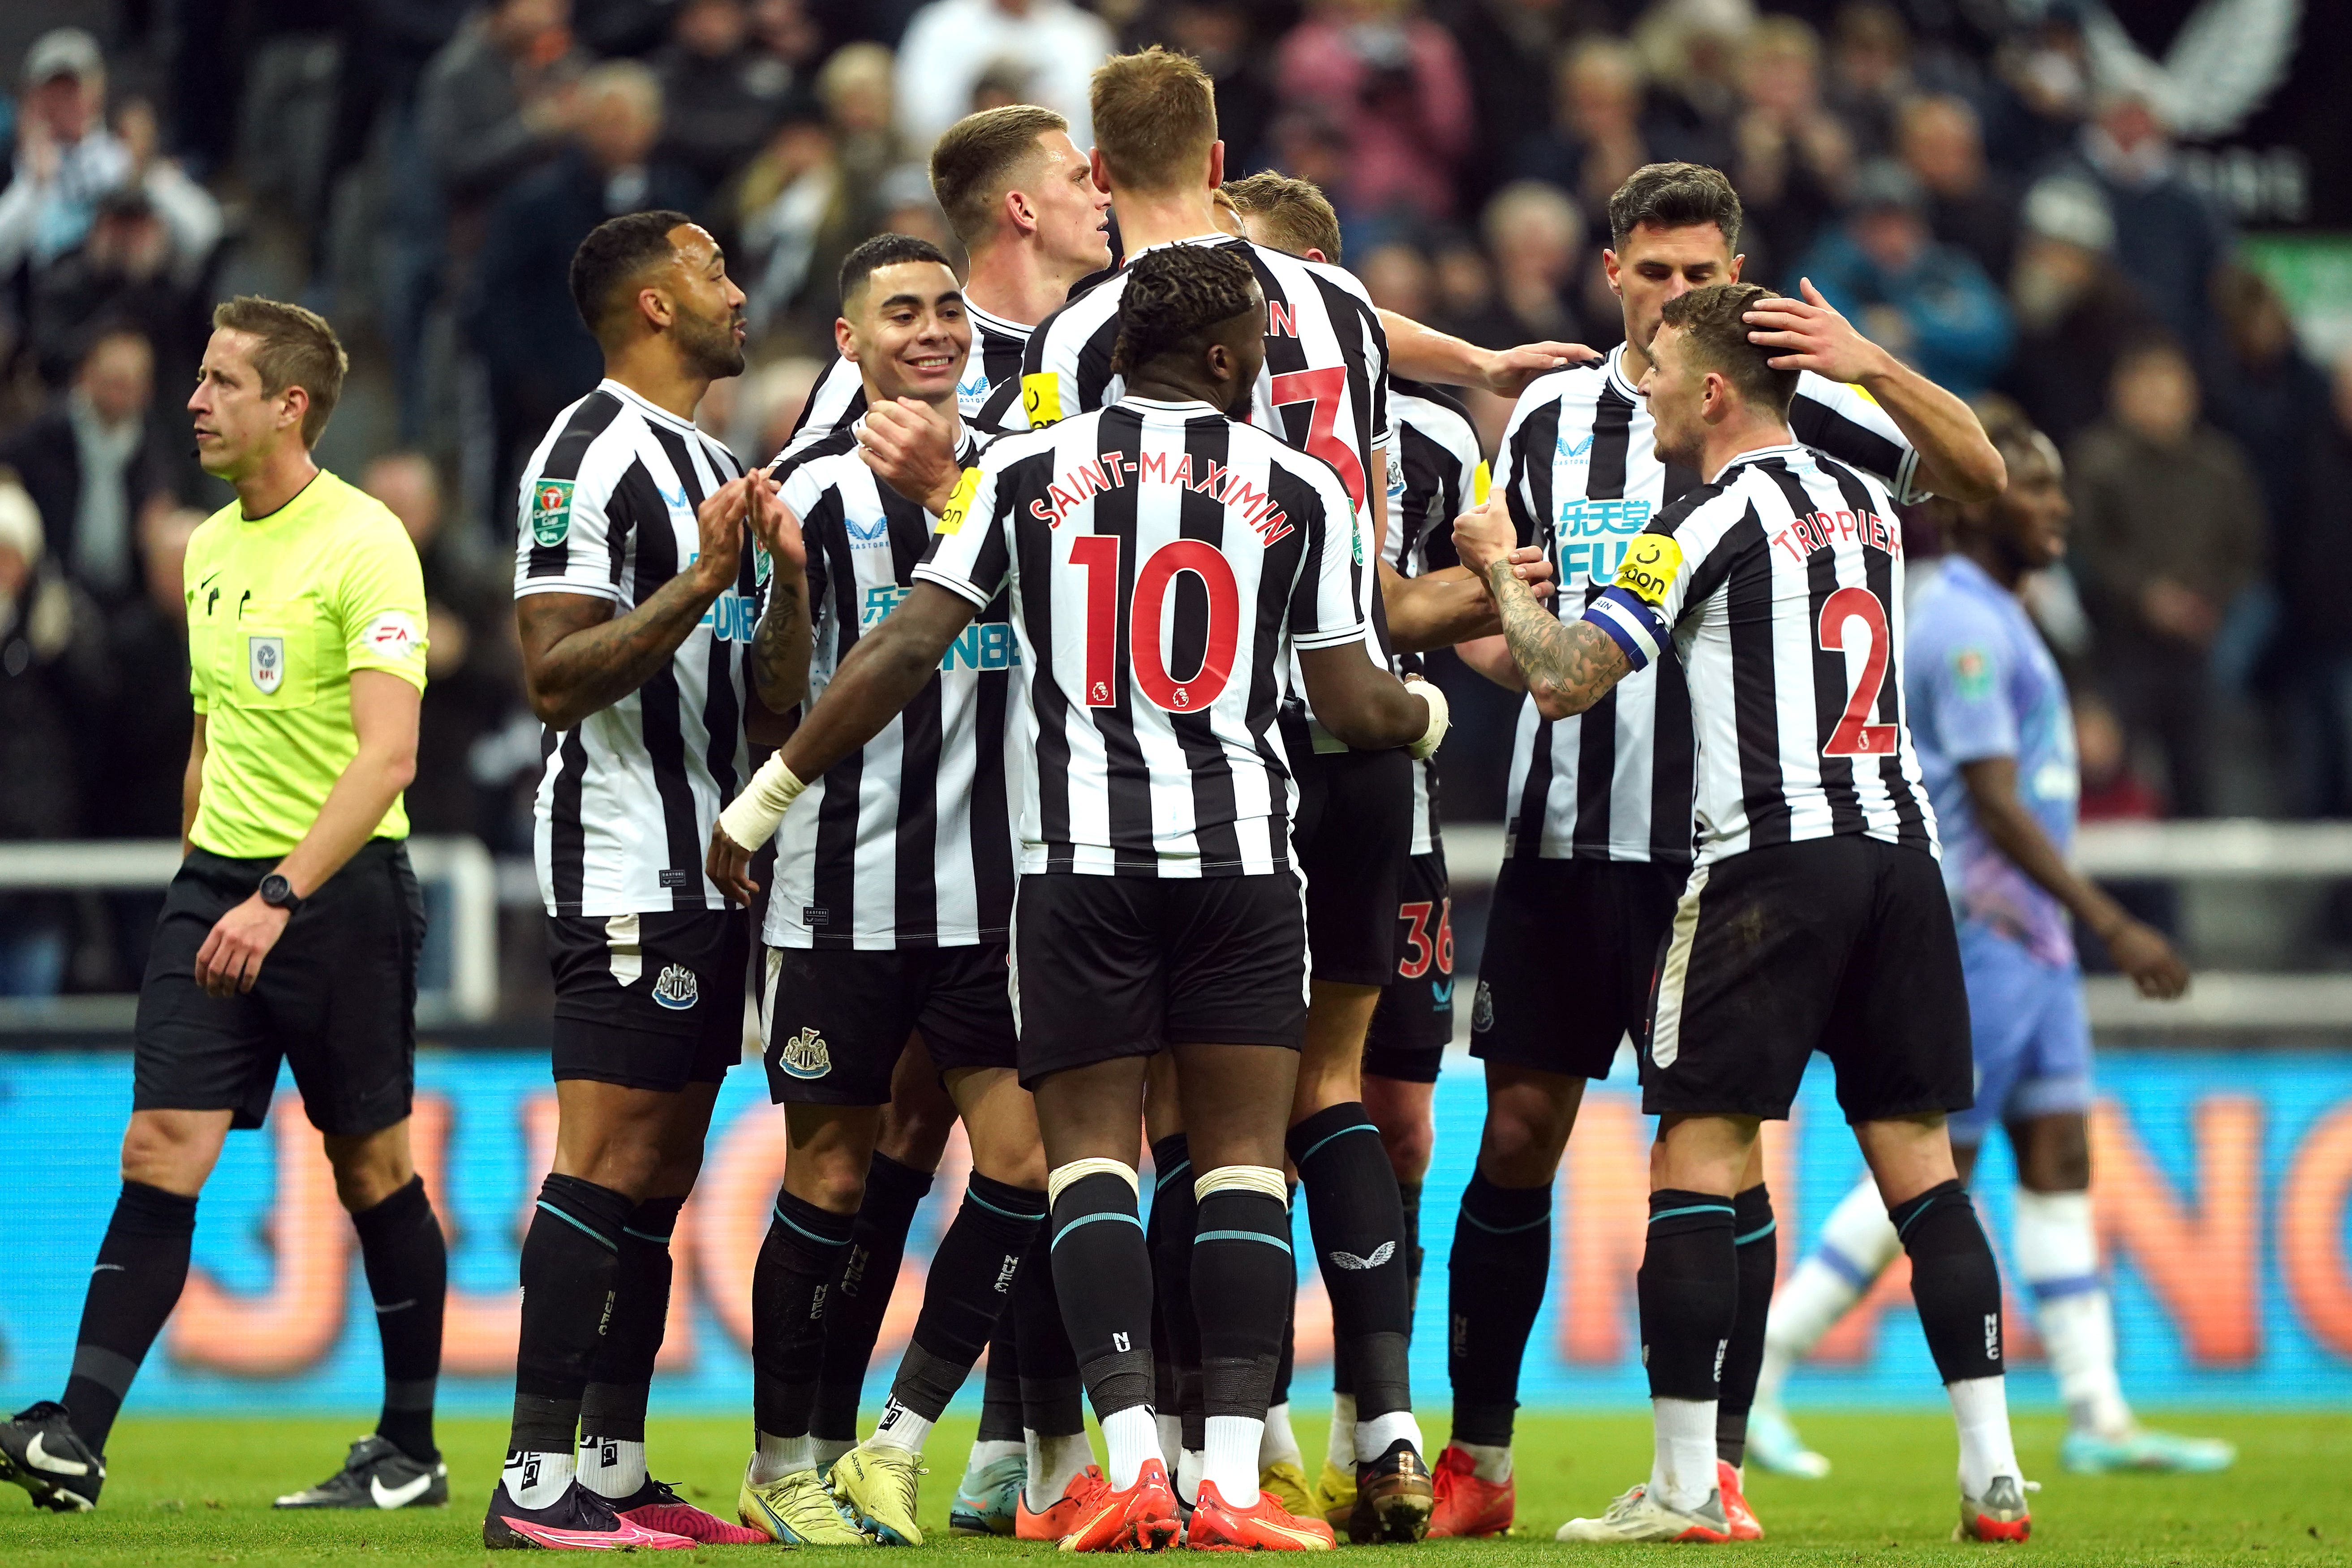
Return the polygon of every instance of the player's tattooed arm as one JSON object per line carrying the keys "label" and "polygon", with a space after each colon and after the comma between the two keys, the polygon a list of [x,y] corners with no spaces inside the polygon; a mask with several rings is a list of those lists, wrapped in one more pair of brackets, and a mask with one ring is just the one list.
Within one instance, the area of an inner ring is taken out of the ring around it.
{"label": "player's tattooed arm", "polygon": [[1454,523],[1454,544],[1461,560],[1485,581],[1513,661],[1525,675],[1527,687],[1545,718],[1557,720],[1585,711],[1631,670],[1625,654],[1607,634],[1580,619],[1563,623],[1518,575],[1513,561],[1516,532],[1503,492],[1497,489],[1481,505],[1461,515]]}
{"label": "player's tattooed arm", "polygon": [[751,669],[761,703],[774,714],[786,713],[804,700],[814,639],[805,572],[805,547],[797,519],[764,484],[754,484],[749,517],[752,531],[771,561],[768,603],[754,634],[751,652]]}

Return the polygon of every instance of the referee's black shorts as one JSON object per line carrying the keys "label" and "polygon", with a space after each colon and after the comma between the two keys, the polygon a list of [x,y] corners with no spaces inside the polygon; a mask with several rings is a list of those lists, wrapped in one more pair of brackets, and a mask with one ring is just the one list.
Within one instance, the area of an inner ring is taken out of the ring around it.
{"label": "referee's black shorts", "polygon": [[142,982],[134,1034],[134,1110],[231,1110],[235,1129],[258,1128],[267,1117],[281,1058],[289,1064],[310,1121],[323,1133],[354,1137],[378,1131],[408,1117],[413,1100],[416,976],[425,923],[423,900],[402,840],[374,839],[303,902],[265,959],[252,991],[225,997],[207,996],[194,978],[195,957],[219,918],[251,896],[281,858],[233,858],[194,848],[170,886]]}

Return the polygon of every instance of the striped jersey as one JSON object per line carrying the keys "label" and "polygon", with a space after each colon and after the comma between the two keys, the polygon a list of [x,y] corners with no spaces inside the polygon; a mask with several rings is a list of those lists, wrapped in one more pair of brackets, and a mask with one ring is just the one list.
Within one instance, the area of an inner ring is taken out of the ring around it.
{"label": "striped jersey", "polygon": [[[1398,574],[1408,578],[1458,563],[1452,540],[1454,519],[1485,497],[1486,477],[1477,433],[1466,409],[1451,391],[1400,378],[1391,384],[1391,435],[1388,449],[1388,527],[1382,554]],[[1431,854],[1441,847],[1436,759],[1433,756],[1415,764],[1412,855]],[[1391,665],[1399,676],[1423,673],[1423,660],[1417,653],[1395,655]]]}
{"label": "striped jersey", "polygon": [[[972,329],[971,347],[958,385],[959,414],[968,422],[978,420],[993,390],[1018,379],[1023,354],[1033,329],[996,318],[966,300],[964,309]],[[835,353],[825,364],[782,448],[782,457],[792,458],[832,433],[850,428],[866,412],[867,402],[858,366]]]}
{"label": "striped jersey", "polygon": [[984,606],[1009,590],[1018,642],[1019,753],[1024,758],[1020,870],[1186,878],[1270,873],[1288,868],[1297,790],[1276,722],[1291,650],[1343,647],[1364,638],[1352,505],[1329,467],[1201,403],[1125,398],[1107,408],[993,443],[940,521],[929,558],[913,574]]}
{"label": "striped jersey", "polygon": [[1903,673],[1905,625],[1903,532],[1887,491],[1874,478],[1793,442],[1744,453],[1652,520],[1617,562],[1613,581],[1582,614],[1616,641],[1635,668],[1677,664],[1684,671],[1696,740],[1696,863],[1702,866],[1753,847],[1855,834],[1937,853],[1935,818],[1907,726]]}
{"label": "striped jersey", "polygon": [[[1005,940],[1014,878],[1006,745],[1011,673],[1019,658],[1002,596],[948,648],[938,673],[875,738],[814,780],[779,828],[777,868],[763,937],[776,947],[885,949],[967,945]],[[802,523],[814,641],[807,701],[815,701],[861,636],[880,624],[907,595],[931,537],[933,517],[879,481],[843,428],[780,464],[781,500]],[[978,459],[969,437],[960,460]]]}
{"label": "striped jersey", "polygon": [[[1692,852],[1693,734],[1681,669],[1671,659],[1626,679],[1583,715],[1545,721],[1530,699],[1521,704],[1506,804],[1507,854],[1517,857],[1687,863]],[[1507,425],[1495,479],[1506,490],[1519,544],[1541,544],[1555,568],[1557,614],[1573,619],[1601,593],[1631,542],[1671,503],[1697,486],[1696,471],[1665,466],[1656,456],[1649,407],[1625,375],[1622,345],[1604,358],[1541,376],[1523,393]],[[1917,457],[1891,419],[1860,389],[1804,372],[1789,420],[1798,440],[1883,479],[1906,501],[1921,499],[1911,489]]]}
{"label": "striped jersey", "polygon": [[[746,538],[735,586],[722,593],[664,667],[640,687],[567,731],[543,732],[544,770],[535,800],[534,858],[542,897],[550,914],[588,916],[729,907],[702,868],[714,819],[747,774],[743,720],[746,647],[756,626],[756,589],[766,561]],[[610,379],[559,415],[527,465],[520,486],[515,595],[577,594],[610,600],[614,616],[635,609],[697,558],[700,539],[695,514],[705,497],[742,471],[731,453],[692,426]]]}

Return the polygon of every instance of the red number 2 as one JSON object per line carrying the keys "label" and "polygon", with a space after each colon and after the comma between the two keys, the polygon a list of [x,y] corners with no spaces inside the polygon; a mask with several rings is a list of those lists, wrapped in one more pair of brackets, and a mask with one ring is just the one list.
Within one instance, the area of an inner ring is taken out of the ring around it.
{"label": "red number 2", "polygon": [[1895,724],[1871,722],[1890,663],[1891,639],[1887,616],[1881,600],[1867,588],[1850,585],[1838,588],[1825,600],[1819,618],[1818,643],[1824,651],[1843,652],[1850,622],[1862,621],[1868,643],[1859,679],[1855,682],[1840,719],[1822,751],[1824,756],[1885,756],[1895,752],[1898,730]]}
{"label": "red number 2", "polygon": [[1351,501],[1360,508],[1367,499],[1366,475],[1360,456],[1336,432],[1338,416],[1347,393],[1347,371],[1341,366],[1287,373],[1271,377],[1271,404],[1277,408],[1302,402],[1310,403],[1309,426],[1304,449],[1331,464],[1341,478]]}
{"label": "red number 2", "polygon": [[[1137,576],[1130,608],[1129,656],[1136,682],[1145,698],[1164,710],[1195,712],[1212,704],[1228,684],[1240,630],[1239,594],[1231,565],[1214,546],[1200,539],[1178,539],[1162,545],[1145,560]],[[1086,571],[1085,702],[1089,707],[1116,707],[1118,685],[1117,636],[1118,565],[1121,542],[1116,535],[1080,535],[1072,540],[1072,562]],[[1161,650],[1165,605],[1178,574],[1189,572],[1200,579],[1206,591],[1209,615],[1202,665],[1192,676],[1179,680],[1168,670]]]}

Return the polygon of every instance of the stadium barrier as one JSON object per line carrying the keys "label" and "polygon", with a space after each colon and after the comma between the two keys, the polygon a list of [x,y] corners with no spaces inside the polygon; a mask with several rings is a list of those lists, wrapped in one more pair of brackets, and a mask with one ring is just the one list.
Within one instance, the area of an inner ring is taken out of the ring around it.
{"label": "stadium barrier", "polygon": [[[2112,1052],[2103,1059],[2095,1133],[2100,1222],[2114,1276],[2126,1387],[2146,1405],[2340,1405],[2352,1400],[2352,1051]],[[189,1288],[131,1398],[142,1411],[366,1409],[379,1392],[376,1338],[351,1228],[289,1080],[266,1130],[235,1137],[203,1199]],[[543,1057],[519,1052],[425,1052],[419,1058],[415,1149],[452,1238],[444,1405],[490,1413],[508,1401],[518,1320],[517,1247],[552,1143],[555,1103]],[[70,1361],[84,1282],[117,1188],[116,1152],[130,1099],[127,1054],[75,1052],[0,1055],[0,1147],[42,1150],[42,1182],[16,1194],[0,1286],[0,1406],[53,1395]],[[1522,1398],[1530,1406],[1632,1405],[1644,1396],[1633,1315],[1649,1133],[1624,1063],[1590,1095],[1559,1184],[1550,1288],[1529,1355]],[[731,1075],[720,1098],[701,1184],[676,1231],[677,1288],[661,1363],[658,1406],[740,1413],[749,1402],[750,1274],[785,1158],[783,1128],[755,1065]],[[1791,1387],[1800,1403],[1933,1405],[1940,1398],[1898,1265]],[[1478,1077],[1455,1065],[1438,1084],[1436,1154],[1422,1203],[1427,1268],[1420,1294],[1412,1371],[1424,1405],[1445,1403],[1445,1265],[1458,1194],[1469,1176],[1482,1107]],[[1784,1272],[1860,1168],[1819,1061],[1790,1126],[1772,1134],[1769,1177],[1780,1206]],[[959,1142],[919,1217],[876,1362],[875,1401],[916,1315],[925,1263],[960,1198],[966,1162]],[[1299,1312],[1301,1398],[1318,1398],[1329,1345],[1328,1309],[1308,1267]],[[2011,1305],[2019,1400],[2031,1407],[2053,1401],[2024,1312]],[[2011,1165],[1996,1140],[1978,1184],[1997,1242],[2007,1226]]]}

